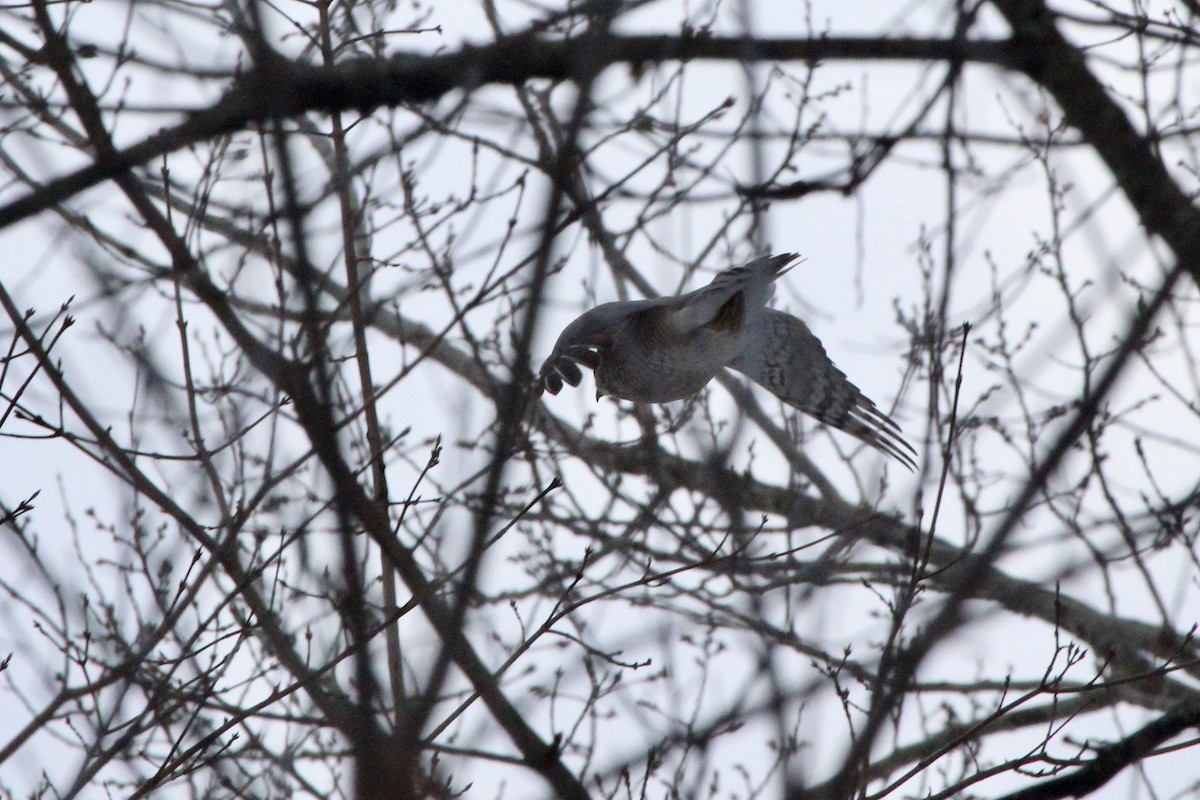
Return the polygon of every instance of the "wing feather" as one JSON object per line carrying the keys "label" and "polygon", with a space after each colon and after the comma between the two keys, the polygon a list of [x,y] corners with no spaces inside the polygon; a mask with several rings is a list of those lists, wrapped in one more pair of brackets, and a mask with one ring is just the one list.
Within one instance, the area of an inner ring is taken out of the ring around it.
{"label": "wing feather", "polygon": [[708,285],[679,297],[680,308],[673,316],[673,323],[678,331],[688,332],[716,323],[741,325],[741,317],[731,319],[731,314],[737,311],[743,316],[751,315],[768,302],[773,294],[773,284],[799,256],[791,252],[774,256],[763,256],[744,265],[728,269],[716,275]]}
{"label": "wing feather", "polygon": [[822,344],[803,321],[789,314],[773,309],[764,309],[749,324],[744,351],[728,365],[762,385],[786,403],[830,426],[840,429],[899,461],[911,470],[916,470],[915,451],[902,437],[900,427],[857,388],[829,358]]}

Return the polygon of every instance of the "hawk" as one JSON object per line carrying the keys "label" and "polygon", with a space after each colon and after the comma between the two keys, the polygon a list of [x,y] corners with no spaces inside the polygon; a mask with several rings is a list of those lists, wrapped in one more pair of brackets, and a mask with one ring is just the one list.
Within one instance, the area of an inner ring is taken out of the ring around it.
{"label": "hawk", "polygon": [[602,304],[582,314],[564,329],[539,372],[537,390],[557,394],[565,383],[576,386],[583,380],[580,365],[594,370],[598,398],[607,395],[636,402],[663,403],[687,398],[700,390],[725,367],[741,372],[791,406],[874,447],[913,470],[916,452],[901,436],[901,428],[858,389],[831,361],[818,338],[795,316],[767,307],[777,280],[799,256],[791,253],[763,257],[719,273],[709,285],[683,295]]}

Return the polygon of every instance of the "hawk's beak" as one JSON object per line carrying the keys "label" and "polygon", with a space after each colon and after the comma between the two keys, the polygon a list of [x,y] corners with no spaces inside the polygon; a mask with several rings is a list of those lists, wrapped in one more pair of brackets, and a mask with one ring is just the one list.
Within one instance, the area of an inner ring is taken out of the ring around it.
{"label": "hawk's beak", "polygon": [[596,400],[598,401],[607,395],[597,386],[596,393]]}

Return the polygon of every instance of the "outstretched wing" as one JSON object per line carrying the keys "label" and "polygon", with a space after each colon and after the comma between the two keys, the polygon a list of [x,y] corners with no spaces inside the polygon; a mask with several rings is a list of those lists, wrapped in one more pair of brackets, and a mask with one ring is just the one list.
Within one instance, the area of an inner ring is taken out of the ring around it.
{"label": "outstretched wing", "polygon": [[[680,308],[673,314],[672,323],[677,331],[686,332],[716,324],[719,328],[726,323],[733,327],[740,327],[745,316],[754,314],[769,301],[773,293],[773,284],[799,256],[791,252],[774,256],[763,256],[744,265],[728,269],[716,275],[708,285],[679,297]],[[737,319],[725,320],[731,313]]]}
{"label": "outstretched wing", "polygon": [[765,309],[748,324],[745,350],[728,365],[762,385],[785,402],[826,424],[846,432],[899,461],[911,470],[916,470],[915,451],[902,437],[900,427],[859,390],[831,361],[820,342],[803,321],[789,314],[773,309]]}

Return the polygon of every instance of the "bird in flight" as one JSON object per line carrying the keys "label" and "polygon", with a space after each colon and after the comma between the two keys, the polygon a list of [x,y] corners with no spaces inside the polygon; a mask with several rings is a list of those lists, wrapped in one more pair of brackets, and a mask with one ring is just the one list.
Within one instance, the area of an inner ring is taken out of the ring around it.
{"label": "bird in flight", "polygon": [[602,304],[582,314],[564,329],[538,374],[537,390],[557,394],[565,383],[575,387],[583,380],[580,365],[594,370],[598,398],[606,395],[637,402],[662,403],[683,399],[695,394],[725,367],[742,373],[787,403],[828,425],[844,431],[915,470],[915,451],[901,436],[901,428],[858,389],[831,361],[820,341],[799,318],[766,306],[774,292],[774,283],[798,257],[795,253],[761,257],[718,274],[709,285],[683,295]]}

